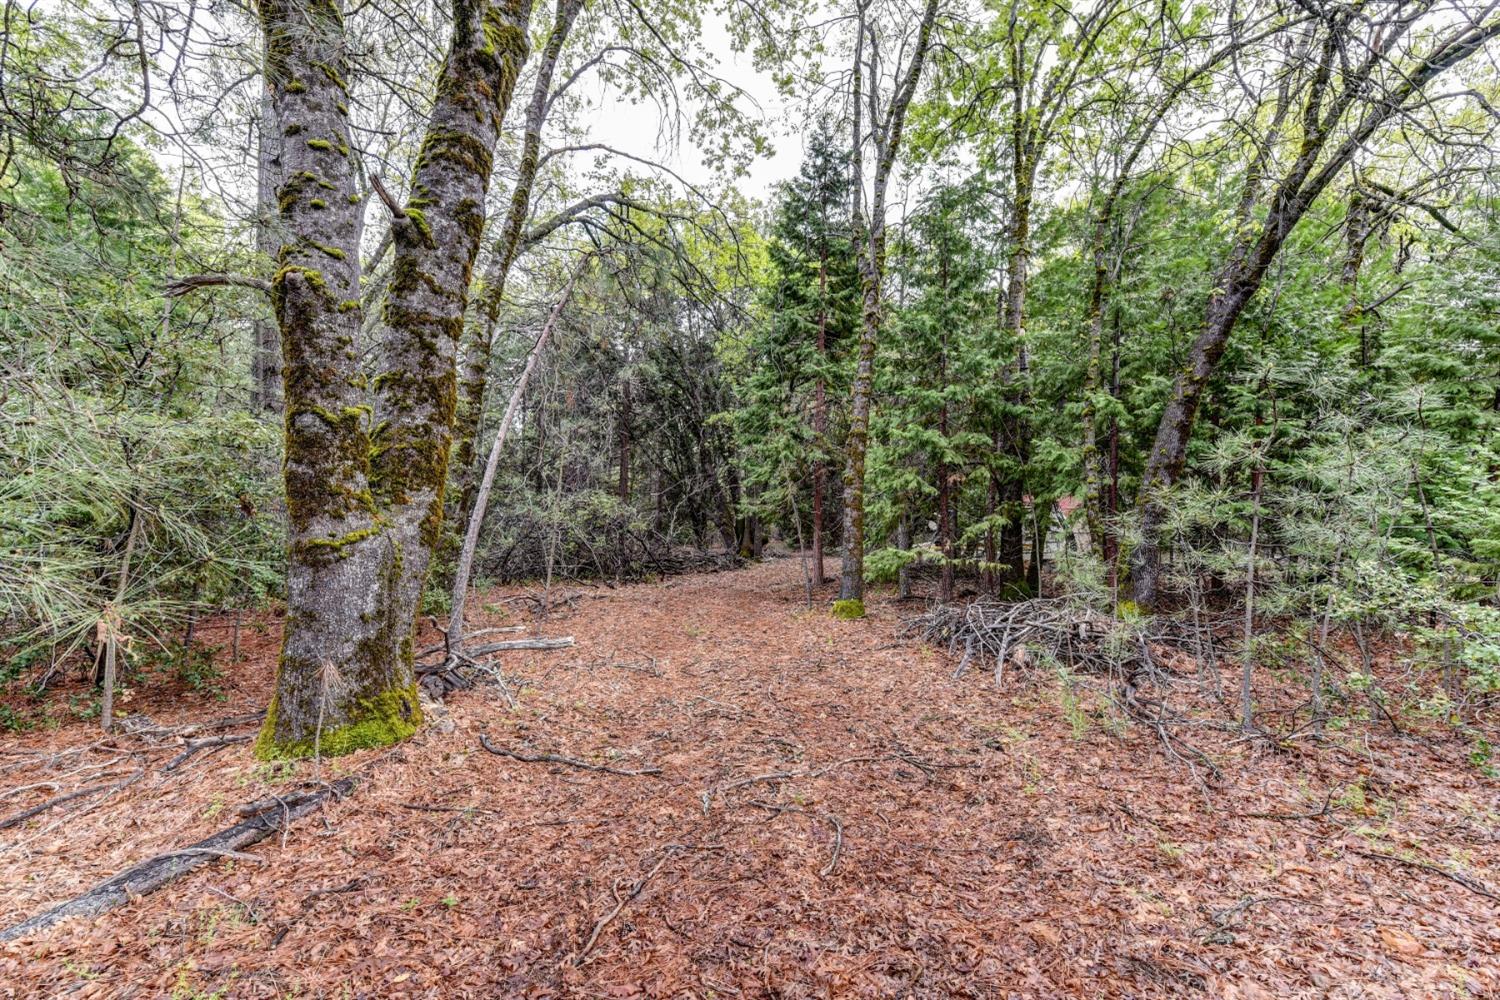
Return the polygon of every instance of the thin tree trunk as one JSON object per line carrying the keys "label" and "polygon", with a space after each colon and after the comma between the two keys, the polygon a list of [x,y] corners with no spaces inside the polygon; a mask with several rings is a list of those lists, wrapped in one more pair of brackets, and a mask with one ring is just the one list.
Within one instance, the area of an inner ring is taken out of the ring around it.
{"label": "thin tree trunk", "polygon": [[552,27],[537,62],[537,73],[529,99],[519,164],[502,230],[493,250],[490,262],[476,288],[476,307],[466,332],[461,361],[463,367],[455,426],[455,479],[459,500],[454,512],[458,523],[466,523],[475,501],[476,467],[475,442],[484,408],[492,350],[510,270],[518,254],[540,160],[542,131],[551,108],[551,86],[563,47],[586,0],[557,0]]}
{"label": "thin tree trunk", "polygon": [[[938,496],[937,500],[938,544],[942,559],[939,578],[939,599],[943,604],[953,601],[954,586],[953,543],[950,477],[950,471],[946,462],[940,457],[936,465]],[[946,440],[947,433],[947,407],[945,403],[940,414],[940,432]]]}
{"label": "thin tree trunk", "polygon": [[464,539],[455,568],[447,636],[448,649],[454,653],[462,652],[465,628],[464,617],[470,577],[479,537],[499,462],[509,430],[519,412],[530,379],[537,367],[558,321],[570,298],[575,283],[581,271],[581,266],[569,280],[553,309],[549,314],[528,357],[511,395],[491,447],[468,520]]}
{"label": "thin tree trunk", "polygon": [[[912,543],[910,515],[904,509],[897,524],[897,547],[903,552],[909,552]],[[898,572],[898,596],[902,601],[910,598],[912,593],[911,574],[911,563],[903,562]]]}
{"label": "thin tree trunk", "polygon": [[876,158],[869,214],[865,212],[863,194],[864,99],[863,78],[866,39],[871,29],[866,21],[867,2],[859,5],[852,92],[852,159],[855,182],[852,223],[862,285],[861,329],[851,401],[846,464],[844,473],[843,554],[839,595],[844,615],[863,615],[865,526],[864,493],[875,354],[882,325],[882,285],[885,263],[885,217],[887,186],[899,150],[906,113],[916,90],[931,40],[939,0],[928,0],[910,58],[882,121],[873,114],[880,83],[878,72],[872,72],[869,83]]}
{"label": "thin tree trunk", "polygon": [[113,719],[113,705],[117,666],[118,642],[120,635],[121,618],[118,610],[124,599],[128,587],[132,559],[143,519],[133,498],[129,504],[130,525],[117,579],[114,599],[105,609],[101,619],[104,626],[105,656],[100,722],[102,730],[107,733],[111,731]]}
{"label": "thin tree trunk", "polygon": [[1261,502],[1265,470],[1262,453],[1258,447],[1255,468],[1252,475],[1252,517],[1246,568],[1246,596],[1244,620],[1241,672],[1241,728],[1247,732],[1253,730],[1253,697],[1252,684],[1254,665],[1253,649],[1256,569],[1257,552],[1261,517]]}
{"label": "thin tree trunk", "polygon": [[[277,257],[280,248],[276,230],[277,191],[282,181],[280,128],[269,86],[263,82],[261,114],[257,130],[257,204],[254,230],[256,252],[268,259]],[[282,409],[283,395],[280,335],[274,317],[258,314],[252,323],[252,350],[251,409],[257,413],[278,413]]]}
{"label": "thin tree trunk", "polygon": [[618,450],[618,485],[617,494],[621,507],[621,520],[616,539],[616,582],[623,582],[626,570],[626,513],[630,500],[631,426],[632,420],[629,376],[628,372],[621,388],[621,409],[619,417]]}
{"label": "thin tree trunk", "polygon": [[1027,581],[1028,590],[1031,595],[1038,597],[1042,596],[1042,567],[1045,557],[1046,542],[1050,533],[1051,519],[1051,509],[1049,504],[1044,515],[1042,502],[1037,498],[1033,498],[1031,513],[1032,530],[1031,535],[1031,558],[1028,566]]}
{"label": "thin tree trunk", "polygon": [[812,558],[813,573],[818,586],[825,581],[824,538],[825,513],[824,509],[828,472],[827,462],[824,456],[827,446],[828,419],[826,382],[821,367],[827,360],[827,311],[826,307],[828,262],[826,250],[820,260],[819,273],[819,306],[817,344],[820,366],[820,372],[816,382],[813,420],[814,440],[817,456],[813,464]]}

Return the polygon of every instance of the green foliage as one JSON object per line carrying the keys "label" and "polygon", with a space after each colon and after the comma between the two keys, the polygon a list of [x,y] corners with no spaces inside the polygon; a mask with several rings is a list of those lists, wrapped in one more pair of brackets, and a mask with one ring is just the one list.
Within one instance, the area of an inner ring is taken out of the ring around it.
{"label": "green foliage", "polygon": [[[259,600],[279,587],[282,534],[276,511],[277,432],[230,403],[243,384],[236,359],[225,355],[242,316],[239,294],[203,303],[165,298],[161,290],[188,259],[226,270],[252,269],[218,250],[221,227],[197,189],[184,182],[177,193],[144,149],[124,133],[105,144],[86,138],[99,124],[46,104],[43,90],[25,90],[46,127],[10,137],[9,155],[0,164],[0,320],[0,551],[0,611],[10,663],[54,664],[93,639],[95,627],[111,605],[143,649],[200,607]],[[24,49],[19,65],[24,77],[26,52],[40,61],[33,71],[71,60],[66,40],[82,38],[63,31],[22,37],[51,47]],[[122,590],[127,544],[135,538]]]}
{"label": "green foliage", "polygon": [[800,174],[779,190],[768,244],[769,268],[761,286],[757,313],[732,369],[737,406],[731,414],[746,486],[741,508],[782,526],[788,538],[797,532],[791,516],[808,523],[814,467],[821,463],[826,478],[825,525],[836,521],[836,494],[851,372],[849,362],[857,328],[859,284],[849,235],[850,197],[847,157],[830,120],[824,118],[811,135]]}

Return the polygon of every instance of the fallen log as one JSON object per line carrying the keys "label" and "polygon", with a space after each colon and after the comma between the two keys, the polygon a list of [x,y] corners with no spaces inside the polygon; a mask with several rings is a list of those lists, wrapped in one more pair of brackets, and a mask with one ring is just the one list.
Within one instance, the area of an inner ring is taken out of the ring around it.
{"label": "fallen log", "polygon": [[117,908],[217,859],[231,857],[283,829],[293,821],[315,811],[327,800],[343,798],[354,788],[353,778],[343,778],[315,792],[267,805],[265,810],[187,847],[159,854],[136,865],[76,897],[0,932],[0,943],[51,928],[72,917],[96,917]]}

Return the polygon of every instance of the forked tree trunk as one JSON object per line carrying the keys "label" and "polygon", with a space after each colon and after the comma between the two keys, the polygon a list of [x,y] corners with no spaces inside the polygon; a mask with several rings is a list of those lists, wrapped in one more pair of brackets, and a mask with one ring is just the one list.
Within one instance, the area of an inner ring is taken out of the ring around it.
{"label": "forked tree trunk", "polygon": [[266,37],[267,77],[285,140],[279,206],[284,238],[272,292],[283,344],[287,415],[286,480],[290,535],[286,629],[275,692],[256,751],[264,757],[331,755],[394,742],[412,733],[420,722],[412,660],[415,616],[434,542],[442,525],[442,497],[454,417],[456,347],[479,243],[496,136],[526,52],[529,5],[525,0],[454,0],[452,40],[439,79],[429,126],[414,167],[410,202],[403,210],[392,203],[395,255],[384,317],[375,431],[355,348],[361,314],[359,248],[362,213],[349,146],[347,40],[339,0],[263,0],[259,8]]}
{"label": "forked tree trunk", "polygon": [[[1187,363],[1176,377],[1143,474],[1139,493],[1141,541],[1131,556],[1133,599],[1145,609],[1159,601],[1161,533],[1166,521],[1168,494],[1183,472],[1198,409],[1241,314],[1261,286],[1273,260],[1308,209],[1386,121],[1407,113],[1408,102],[1422,100],[1421,92],[1429,82],[1477,52],[1500,33],[1500,19],[1487,9],[1485,19],[1457,24],[1435,37],[1428,52],[1405,59],[1393,83],[1379,78],[1397,56],[1397,46],[1415,27],[1425,9],[1394,7],[1381,20],[1368,22],[1339,14],[1328,19],[1320,55],[1303,100],[1301,142],[1297,156],[1275,188],[1260,226],[1247,226],[1222,267],[1206,309],[1204,323],[1189,352]],[[1357,64],[1346,66],[1347,53],[1356,48],[1364,53]],[[1334,65],[1340,66],[1339,86],[1332,87]],[[1345,137],[1324,157],[1333,136]],[[1359,30],[1370,32],[1370,39],[1348,37]],[[1254,200],[1256,190],[1247,184],[1247,200]]]}
{"label": "forked tree trunk", "polygon": [[927,0],[908,65],[882,118],[874,113],[879,86],[878,61],[873,55],[870,64],[878,70],[870,76],[871,120],[876,157],[870,209],[866,215],[863,200],[864,91],[862,87],[868,4],[859,4],[853,79],[852,159],[855,179],[852,224],[862,286],[861,326],[851,400],[843,497],[843,554],[840,585],[841,614],[863,615],[865,523],[864,494],[874,373],[874,360],[882,323],[882,286],[885,262],[885,214],[887,189],[902,137],[906,114],[917,87],[931,42],[938,0]]}

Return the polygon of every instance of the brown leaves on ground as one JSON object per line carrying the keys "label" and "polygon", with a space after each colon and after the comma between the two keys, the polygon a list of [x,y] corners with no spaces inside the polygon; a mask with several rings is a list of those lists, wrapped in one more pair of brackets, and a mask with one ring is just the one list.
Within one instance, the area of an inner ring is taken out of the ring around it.
{"label": "brown leaves on ground", "polygon": [[[799,568],[785,559],[740,571],[597,592],[536,631],[577,636],[578,647],[505,659],[521,707],[512,711],[494,689],[463,692],[450,701],[455,732],[425,731],[403,747],[290,770],[256,763],[244,742],[205,750],[170,774],[160,770],[184,745],[180,735],[120,735],[104,741],[83,725],[6,740],[0,791],[51,782],[0,801],[4,816],[71,789],[149,767],[149,777],[55,815],[44,813],[0,834],[0,919],[7,925],[90,886],[149,854],[178,847],[230,823],[236,804],[354,770],[370,774],[355,795],[254,849],[264,866],[226,859],[116,913],[0,948],[0,996],[863,997],[1462,997],[1500,992],[1500,910],[1495,901],[1428,869],[1354,853],[1357,849],[1435,864],[1490,888],[1500,884],[1496,787],[1466,760],[1467,745],[1446,730],[1402,738],[1382,724],[1354,724],[1326,746],[1278,750],[1205,725],[1190,734],[1226,775],[1208,795],[1147,727],[1122,724],[1092,692],[1033,679],[997,689],[982,671],[954,682],[947,657],[898,638],[901,604],[875,599],[868,620],[844,623],[803,607]],[[160,729],[252,710],[264,703],[275,653],[273,632],[231,680],[229,702],[147,706]],[[492,755],[479,747],[480,734],[499,747],[659,775],[625,775]],[[1244,815],[1316,813],[1327,799],[1328,814],[1282,820]],[[508,605],[479,602],[498,626]]]}

